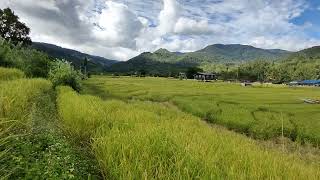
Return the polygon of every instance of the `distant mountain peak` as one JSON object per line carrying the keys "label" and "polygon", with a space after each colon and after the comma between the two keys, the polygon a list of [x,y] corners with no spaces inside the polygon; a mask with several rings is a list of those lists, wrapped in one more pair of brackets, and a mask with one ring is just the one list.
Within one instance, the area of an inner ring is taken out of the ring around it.
{"label": "distant mountain peak", "polygon": [[161,48],[154,52],[155,53],[159,53],[157,54],[166,53],[173,53],[168,50],[164,48]]}
{"label": "distant mountain peak", "polygon": [[250,45],[237,44],[212,44],[214,45],[209,45],[203,49],[216,48],[247,48],[260,49]]}

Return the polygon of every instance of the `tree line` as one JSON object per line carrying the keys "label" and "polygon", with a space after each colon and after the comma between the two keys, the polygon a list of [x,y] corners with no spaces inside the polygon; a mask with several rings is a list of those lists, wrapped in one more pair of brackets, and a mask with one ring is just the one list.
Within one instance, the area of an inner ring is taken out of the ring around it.
{"label": "tree line", "polygon": [[219,75],[219,79],[226,80],[254,81],[267,82],[278,83],[282,83],[299,80],[316,79],[320,79],[320,58],[312,58],[312,59],[297,55],[293,55],[293,56],[285,60],[275,62],[271,62],[266,60],[260,60],[252,61],[240,64],[220,64],[201,66],[206,71],[215,72]]}

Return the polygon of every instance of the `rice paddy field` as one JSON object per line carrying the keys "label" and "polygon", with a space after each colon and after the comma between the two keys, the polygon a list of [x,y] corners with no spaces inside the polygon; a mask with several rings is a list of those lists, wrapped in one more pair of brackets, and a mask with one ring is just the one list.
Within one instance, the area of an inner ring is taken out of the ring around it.
{"label": "rice paddy field", "polygon": [[249,87],[243,87],[235,83],[224,83],[218,82],[206,83],[190,80],[186,81],[182,81],[174,79],[156,78],[135,78],[129,77],[115,78],[109,77],[97,76],[85,82],[86,86],[85,92],[97,95],[107,99],[114,98],[114,99],[147,101],[158,102],[167,102],[177,107],[181,110],[191,114],[211,123],[221,125],[227,128],[250,136],[259,139],[266,140],[276,138],[282,136],[289,138],[293,141],[304,143],[311,143],[318,147],[320,143],[320,105],[309,104],[305,104],[303,100],[307,98],[316,99],[320,99],[320,88],[290,88],[286,86],[271,86],[267,87],[260,85]]}
{"label": "rice paddy field", "polygon": [[104,179],[318,179],[320,175],[319,163],[305,161],[294,155],[282,153],[275,150],[266,150],[247,137],[224,129],[214,128],[194,115],[183,112],[169,103],[160,103],[148,101],[141,101],[131,100],[126,102],[121,100],[105,100],[89,95],[81,95],[66,87],[61,87],[58,91],[58,106],[59,114],[68,131],[79,141],[91,140],[90,143],[103,174]]}

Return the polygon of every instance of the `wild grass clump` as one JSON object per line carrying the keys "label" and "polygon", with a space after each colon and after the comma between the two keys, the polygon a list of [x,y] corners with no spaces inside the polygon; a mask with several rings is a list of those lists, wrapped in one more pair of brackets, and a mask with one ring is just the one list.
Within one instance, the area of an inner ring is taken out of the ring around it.
{"label": "wild grass clump", "polygon": [[135,101],[124,102],[115,100],[105,101],[95,97],[79,95],[69,88],[61,87],[58,92],[58,110],[66,128],[76,138],[91,140],[91,146],[106,179],[319,179],[319,166],[307,163],[293,156],[264,150],[246,137],[221,129],[213,128],[198,118],[189,114],[184,113],[168,103],[158,103]]}
{"label": "wild grass clump", "polygon": [[35,99],[39,94],[44,93],[52,89],[52,85],[49,81],[42,79],[17,79],[19,80],[8,81],[1,83],[0,96],[0,118],[5,118],[11,120],[18,121],[19,123],[27,125],[28,116],[30,115],[30,110],[35,102]]}
{"label": "wild grass clump", "polygon": [[19,79],[24,78],[25,76],[23,72],[17,69],[11,68],[4,68],[0,67],[0,81],[5,81]]}

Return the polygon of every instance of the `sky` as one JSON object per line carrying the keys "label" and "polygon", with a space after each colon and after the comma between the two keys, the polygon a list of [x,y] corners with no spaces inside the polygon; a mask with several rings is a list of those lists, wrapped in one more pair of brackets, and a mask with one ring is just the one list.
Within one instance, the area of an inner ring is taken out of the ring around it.
{"label": "sky", "polygon": [[164,48],[176,52],[188,52],[198,50],[212,44],[240,44],[251,45],[259,48],[274,49],[282,49],[292,51],[296,51],[313,46],[320,45],[320,0],[22,0],[0,0],[0,8],[10,7],[31,30],[31,37],[33,41],[49,43],[91,54],[102,56],[109,59],[125,61],[143,52],[152,52],[160,48]]}

